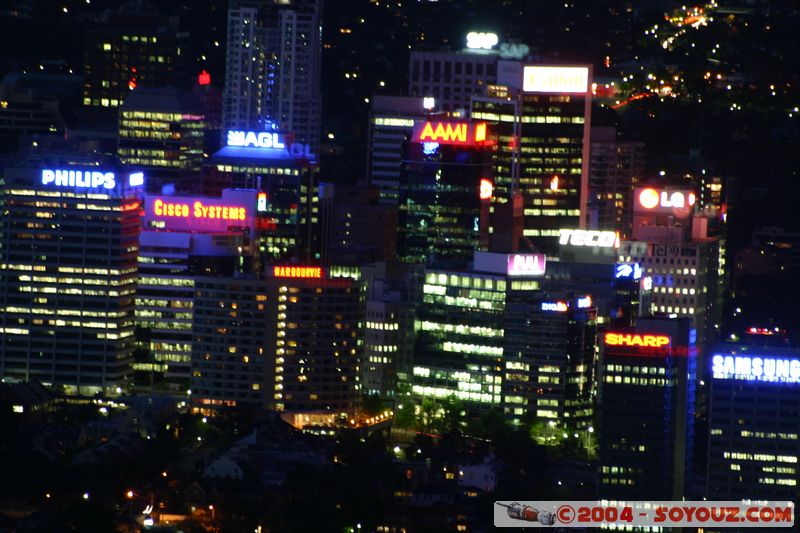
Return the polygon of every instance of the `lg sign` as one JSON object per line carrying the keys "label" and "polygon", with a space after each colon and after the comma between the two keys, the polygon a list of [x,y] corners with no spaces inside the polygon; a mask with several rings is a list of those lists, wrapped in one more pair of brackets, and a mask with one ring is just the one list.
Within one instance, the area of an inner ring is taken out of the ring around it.
{"label": "lg sign", "polygon": [[663,190],[659,191],[652,188],[646,188],[638,192],[638,202],[641,207],[648,210],[659,208],[670,209],[682,209],[691,208],[696,202],[696,196],[693,192],[683,191],[667,191]]}
{"label": "lg sign", "polygon": [[617,233],[613,231],[602,231],[573,229],[560,229],[560,245],[570,244],[576,246],[611,248],[619,246],[619,238]]}

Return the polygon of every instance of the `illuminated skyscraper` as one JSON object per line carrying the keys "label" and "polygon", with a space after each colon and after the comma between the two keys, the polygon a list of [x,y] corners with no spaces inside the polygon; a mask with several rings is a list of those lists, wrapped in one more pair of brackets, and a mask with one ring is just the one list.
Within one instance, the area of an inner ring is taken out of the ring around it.
{"label": "illuminated skyscraper", "polygon": [[367,171],[370,184],[380,190],[380,203],[395,205],[398,201],[398,188],[404,145],[411,137],[416,120],[424,120],[427,111],[424,107],[424,99],[420,97],[386,96],[375,95],[372,101],[369,128],[369,139]]}
{"label": "illuminated skyscraper", "polygon": [[136,289],[140,201],[142,175],[125,171],[112,161],[63,152],[49,152],[30,155],[6,166],[3,171],[2,200],[3,209],[0,254],[0,376],[39,381],[64,389],[67,393],[93,394],[97,392],[110,393],[126,385],[134,344],[134,301]]}
{"label": "illuminated skyscraper", "polygon": [[600,458],[599,471],[599,496],[603,499],[626,500],[679,500],[685,495],[685,473],[692,466],[696,367],[695,335],[689,319],[640,319],[635,328],[606,331],[604,335],[600,391],[599,425]]}
{"label": "illuminated skyscraper", "polygon": [[493,143],[488,137],[486,123],[427,120],[418,122],[412,138],[406,143],[399,184],[398,225],[398,257],[408,263],[424,263],[435,258],[459,259],[465,262],[471,258],[475,250],[488,248],[490,204],[493,193],[492,170]]}
{"label": "illuminated skyscraper", "polygon": [[148,176],[148,188],[153,191],[160,191],[163,184],[174,183],[178,189],[189,190],[197,183],[196,177],[204,157],[203,150],[205,121],[200,108],[200,103],[191,94],[182,94],[172,88],[152,88],[142,87],[129,94],[120,110],[118,157],[122,163],[145,170]]}
{"label": "illuminated skyscraper", "polygon": [[140,349],[133,365],[139,385],[158,385],[165,381],[170,390],[184,392],[189,386],[195,278],[214,275],[229,276],[252,269],[253,241],[257,193],[253,190],[225,190],[220,198],[149,195],[145,198],[143,228],[140,238],[139,273],[136,302],[136,323]]}
{"label": "illuminated skyscraper", "polygon": [[520,191],[523,196],[523,241],[519,250],[530,251],[532,247],[552,255],[557,253],[559,228],[585,227],[588,195],[588,170],[591,103],[591,68],[587,66],[560,66],[528,65],[521,62],[498,60],[497,85],[487,87],[486,96],[472,98],[472,120],[489,121],[499,137],[495,166],[495,204],[511,201],[513,191]]}
{"label": "illuminated skyscraper", "polygon": [[800,421],[797,416],[800,405],[798,390],[800,383],[800,352],[785,347],[754,344],[718,344],[710,358],[709,452],[707,478],[707,495],[709,499],[718,500],[760,499],[777,501],[796,499],[800,471]]}
{"label": "illuminated skyscraper", "polygon": [[297,135],[297,140],[310,145],[313,153],[318,153],[321,131],[321,6],[322,0],[237,0],[231,3],[228,15],[228,36],[225,89],[223,99],[223,129],[228,130],[247,130],[264,131],[275,127],[282,131],[294,131]]}

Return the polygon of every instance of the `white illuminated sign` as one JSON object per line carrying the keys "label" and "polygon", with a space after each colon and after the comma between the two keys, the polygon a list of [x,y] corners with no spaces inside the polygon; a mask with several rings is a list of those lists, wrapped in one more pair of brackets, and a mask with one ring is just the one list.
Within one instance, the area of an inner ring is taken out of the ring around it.
{"label": "white illuminated sign", "polygon": [[311,152],[309,145],[301,143],[291,143],[287,145],[284,141],[283,135],[275,132],[257,132],[247,131],[231,130],[227,132],[227,145],[232,147],[255,148],[269,150],[285,150],[291,156],[295,158],[305,158],[312,161],[316,158]]}
{"label": "white illuminated sign", "polygon": [[580,308],[587,308],[591,307],[592,303],[592,300],[590,296],[584,296],[586,297],[578,298],[577,303],[577,307]]}
{"label": "white illuminated sign", "polygon": [[104,172],[92,170],[47,169],[42,169],[41,179],[42,185],[53,185],[59,187],[90,188],[95,188],[102,187],[108,189],[113,189],[116,185],[115,173],[109,172]]}
{"label": "white illuminated sign", "polygon": [[560,232],[559,244],[564,245],[569,244],[575,246],[597,247],[608,248],[618,247],[619,243],[618,233],[612,231],[604,231],[573,229],[561,229]]}
{"label": "white illuminated sign", "polygon": [[541,311],[565,312],[569,309],[565,302],[560,301],[558,302],[541,302]]}
{"label": "white illuminated sign", "polygon": [[509,254],[507,261],[507,274],[510,276],[541,276],[545,274],[545,264],[546,256],[543,254]]}
{"label": "white illuminated sign", "polygon": [[615,274],[615,279],[628,279],[639,280],[642,276],[643,271],[639,263],[634,263],[630,264],[620,264],[616,265]]}
{"label": "white illuminated sign", "polygon": [[652,188],[645,188],[640,191],[638,195],[638,202],[640,206],[646,209],[653,209],[658,207],[665,208],[674,208],[681,209],[693,206],[696,202],[696,196],[693,192],[679,191],[658,191]]}
{"label": "white illuminated sign", "polygon": [[714,379],[730,379],[748,381],[759,381],[781,383],[800,383],[800,359],[794,358],[786,358],[730,355],[721,355],[717,354],[712,357],[712,371]]}
{"label": "white illuminated sign", "polygon": [[285,147],[278,133],[269,132],[235,131],[232,130],[227,132],[227,143],[229,146],[248,147],[271,148],[281,149]]}
{"label": "white illuminated sign", "polygon": [[144,176],[143,172],[138,172],[130,174],[129,179],[129,185],[133,187],[134,186],[140,186],[144,184]]}
{"label": "white illuminated sign", "polygon": [[589,72],[588,67],[567,67],[533,66],[523,66],[523,92],[555,93],[579,93],[586,94],[589,90]]}
{"label": "white illuminated sign", "polygon": [[467,33],[467,48],[472,49],[482,49],[489,50],[498,44],[499,40],[497,35],[493,33],[473,32]]}

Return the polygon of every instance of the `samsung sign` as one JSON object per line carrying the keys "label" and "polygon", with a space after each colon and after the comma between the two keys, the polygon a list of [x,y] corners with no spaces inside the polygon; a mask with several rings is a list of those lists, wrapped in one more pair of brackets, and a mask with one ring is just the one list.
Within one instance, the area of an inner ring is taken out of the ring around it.
{"label": "samsung sign", "polygon": [[761,357],[757,356],[717,355],[712,356],[712,371],[714,379],[730,379],[748,381],[756,381],[782,383],[800,383],[800,359],[794,358]]}
{"label": "samsung sign", "polygon": [[52,185],[58,187],[89,188],[97,188],[114,189],[116,186],[116,178],[114,172],[105,172],[93,170],[55,169],[43,169],[41,175],[41,183],[44,185]]}

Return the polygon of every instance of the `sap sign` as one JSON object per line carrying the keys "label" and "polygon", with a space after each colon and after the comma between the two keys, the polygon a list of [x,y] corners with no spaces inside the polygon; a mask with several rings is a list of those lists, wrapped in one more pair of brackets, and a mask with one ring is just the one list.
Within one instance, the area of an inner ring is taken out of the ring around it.
{"label": "sap sign", "polygon": [[615,279],[628,279],[637,280],[641,279],[643,271],[639,263],[634,263],[630,264],[620,264],[616,265],[615,274]]}
{"label": "sap sign", "polygon": [[543,254],[510,254],[507,258],[507,275],[512,276],[541,276],[545,274],[545,266],[546,256]]}
{"label": "sap sign", "polygon": [[617,233],[613,231],[602,231],[575,229],[561,229],[559,243],[563,245],[569,244],[575,246],[610,248],[619,247],[619,238]]}
{"label": "sap sign", "polygon": [[712,371],[714,379],[729,379],[785,383],[800,383],[800,360],[796,358],[784,358],[751,356],[721,355],[717,354],[712,357]]}
{"label": "sap sign", "polygon": [[111,189],[115,188],[116,184],[115,174],[111,172],[106,172],[87,170],[72,170],[60,169],[56,170],[42,169],[41,180],[42,184],[47,185],[51,184],[60,187],[95,188],[102,187],[106,189]]}
{"label": "sap sign", "polygon": [[228,131],[227,136],[227,143],[229,146],[248,147],[271,148],[281,149],[286,147],[278,133],[266,132],[262,132]]}
{"label": "sap sign", "polygon": [[469,32],[467,35],[467,48],[472,49],[482,49],[489,50],[498,44],[499,40],[497,35],[495,33]]}

